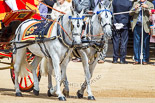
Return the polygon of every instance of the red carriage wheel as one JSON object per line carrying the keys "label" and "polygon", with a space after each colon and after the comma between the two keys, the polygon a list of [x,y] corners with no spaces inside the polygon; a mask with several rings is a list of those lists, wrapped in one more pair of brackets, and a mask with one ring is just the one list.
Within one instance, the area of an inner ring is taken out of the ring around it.
{"label": "red carriage wheel", "polygon": [[[20,82],[19,83],[19,87],[22,92],[29,92],[33,90],[34,83],[33,82],[33,76],[30,70],[28,69],[26,68],[24,69],[27,69],[27,70],[29,74],[28,76],[21,78],[22,77],[18,77],[18,79]],[[32,56],[32,53],[27,53],[27,59],[30,64],[33,60],[34,58],[34,56]],[[10,69],[11,77],[14,84],[15,84],[15,78],[14,69]],[[38,66],[36,70],[37,75],[38,79],[39,82],[41,77],[40,72],[40,67],[38,63]]]}

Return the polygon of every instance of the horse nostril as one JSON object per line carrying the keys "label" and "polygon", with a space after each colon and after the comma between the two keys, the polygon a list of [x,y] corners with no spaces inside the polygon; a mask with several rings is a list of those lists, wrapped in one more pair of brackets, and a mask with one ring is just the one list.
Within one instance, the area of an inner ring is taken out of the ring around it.
{"label": "horse nostril", "polygon": [[77,27],[80,27],[80,24],[77,24]]}

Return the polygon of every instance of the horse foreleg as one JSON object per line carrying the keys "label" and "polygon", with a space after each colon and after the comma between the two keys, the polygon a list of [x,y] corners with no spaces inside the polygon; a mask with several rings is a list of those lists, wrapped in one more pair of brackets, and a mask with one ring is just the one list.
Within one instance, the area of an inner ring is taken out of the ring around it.
{"label": "horse foreleg", "polygon": [[62,75],[61,79],[62,77],[61,81],[61,85],[63,82],[64,87],[63,92],[64,95],[68,97],[69,95],[69,84],[67,78],[66,71],[67,65],[69,62],[69,58],[64,62],[62,63],[61,68]]}
{"label": "horse foreleg", "polygon": [[[56,90],[57,87],[55,86],[53,89],[52,82],[51,75],[48,75],[48,82],[49,86],[48,84],[49,89],[48,92],[48,96],[56,96],[55,91],[56,93],[57,88]],[[65,77],[65,76],[63,73],[61,78],[66,78],[64,80],[61,80],[60,85],[63,83],[64,86],[63,93],[65,96],[69,96],[69,89],[67,77]],[[64,76],[63,77],[63,75],[64,75]]]}
{"label": "horse foreleg", "polygon": [[62,93],[60,89],[61,75],[59,63],[59,60],[55,58],[59,58],[57,57],[53,57],[52,60],[54,70],[55,74],[56,84],[56,88],[53,89],[56,89],[56,94],[58,95],[58,99],[62,101],[65,101],[66,99],[64,95]]}
{"label": "horse foreleg", "polygon": [[[91,64],[89,64],[90,77],[90,80],[92,78],[93,74],[93,72],[97,63],[99,57],[99,53],[98,52],[96,59],[92,61],[94,62]],[[89,96],[88,94],[88,100],[95,100],[95,97],[92,95]],[[90,62],[92,62],[91,60]]]}
{"label": "horse foreleg", "polygon": [[[85,73],[86,77],[85,81],[84,82],[81,87],[81,88],[77,93],[77,94],[79,98],[83,98],[83,95],[84,91],[86,88],[87,86],[88,99],[91,100],[95,100],[95,99],[91,91],[90,83],[91,85],[90,80],[92,78],[93,72],[98,60],[99,55],[99,53],[94,61],[94,59],[90,59],[93,60],[89,62],[93,64],[88,64],[88,60],[87,56],[82,56],[81,54],[82,58],[82,61]],[[89,70],[86,69],[89,68]]]}
{"label": "horse foreleg", "polygon": [[86,52],[82,51],[84,50],[79,50],[80,55],[82,59],[82,63],[84,68],[85,76],[86,83],[85,82],[81,88],[77,93],[78,98],[83,98],[83,94],[85,89],[86,84],[87,85],[87,87],[88,99],[91,99],[89,98],[94,96],[93,95],[91,91],[90,82],[91,75],[89,69],[88,58]]}
{"label": "horse foreleg", "polygon": [[63,94],[67,97],[69,97],[69,84],[67,79],[67,75],[65,78],[65,80],[63,80],[64,89],[63,90]]}
{"label": "horse foreleg", "polygon": [[[66,59],[62,62],[64,63],[61,63],[60,67],[61,65],[61,78],[60,85],[63,83],[64,86],[63,93],[65,96],[69,96],[69,89],[68,82],[66,74],[66,67],[69,62],[69,58]],[[52,87],[52,93],[51,91],[52,94],[50,95],[48,91],[48,94],[51,96],[51,95],[56,96],[55,95],[54,93],[56,92],[56,87],[54,87],[54,90]],[[51,82],[51,80],[48,81]]]}

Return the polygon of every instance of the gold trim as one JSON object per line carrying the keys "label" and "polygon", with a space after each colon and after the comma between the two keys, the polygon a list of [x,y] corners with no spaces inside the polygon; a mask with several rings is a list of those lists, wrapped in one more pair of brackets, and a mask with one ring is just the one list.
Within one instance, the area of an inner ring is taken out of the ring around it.
{"label": "gold trim", "polygon": [[[31,40],[35,40],[37,36],[38,38],[38,35],[28,35],[26,34],[31,34],[35,31],[33,30],[37,28],[35,28],[36,26],[35,27],[33,26],[39,23],[41,23],[41,21],[37,21],[39,22],[35,22],[29,25],[24,31],[21,41]],[[50,38],[51,36],[51,32],[53,31],[53,27],[55,23],[54,21],[50,26],[48,30],[47,35],[45,35],[46,38]],[[31,28],[32,30],[33,31],[30,30]]]}
{"label": "gold trim", "polygon": [[0,29],[2,29],[1,22],[0,23]]}
{"label": "gold trim", "polygon": [[34,0],[34,4],[38,6],[39,5],[39,1],[38,0]]}
{"label": "gold trim", "polygon": [[0,70],[11,69],[13,69],[13,66],[8,66],[4,67],[1,67]]}
{"label": "gold trim", "polygon": [[39,12],[38,8],[31,4],[27,2],[26,3],[27,7],[25,8],[29,10],[29,8],[28,8],[29,6],[32,10],[36,10],[36,13],[40,13]]}
{"label": "gold trim", "polygon": [[0,20],[3,20],[5,18],[6,14],[7,13],[0,13]]}
{"label": "gold trim", "polygon": [[[29,13],[20,13],[19,15],[18,13],[18,17],[17,15],[15,19],[22,19],[26,17]],[[22,17],[20,17],[20,15],[25,15]]]}

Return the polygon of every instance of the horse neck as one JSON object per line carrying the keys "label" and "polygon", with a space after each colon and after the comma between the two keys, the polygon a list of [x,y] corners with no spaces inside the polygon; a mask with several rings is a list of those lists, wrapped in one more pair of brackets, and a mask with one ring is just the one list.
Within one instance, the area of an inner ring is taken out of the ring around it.
{"label": "horse neck", "polygon": [[103,33],[102,27],[100,23],[99,24],[98,15],[95,14],[92,18],[94,19],[92,22],[92,28],[93,32],[92,30],[92,35],[97,35]]}
{"label": "horse neck", "polygon": [[[71,26],[69,25],[69,19],[68,19],[68,15],[67,14],[63,16],[63,18],[62,18],[60,23],[62,26],[64,30],[63,29],[61,33],[64,33],[62,34],[63,35],[63,39],[66,43],[71,46],[72,45],[72,32],[71,32]],[[65,33],[65,32],[67,32]],[[67,33],[67,34],[66,34]]]}

